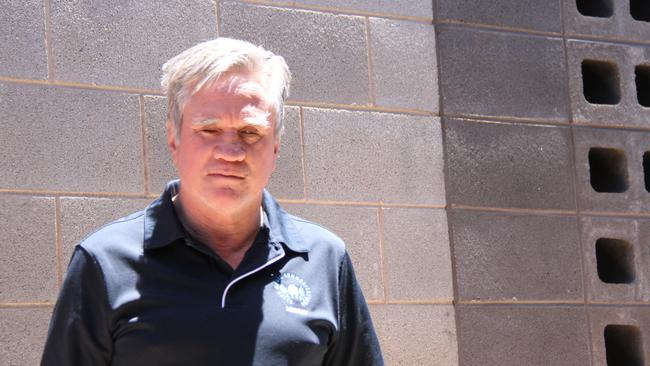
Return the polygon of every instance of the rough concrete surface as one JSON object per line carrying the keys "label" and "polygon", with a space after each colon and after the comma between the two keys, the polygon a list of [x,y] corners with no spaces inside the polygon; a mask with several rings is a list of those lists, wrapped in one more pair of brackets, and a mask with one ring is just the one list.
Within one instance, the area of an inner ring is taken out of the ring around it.
{"label": "rough concrete surface", "polygon": [[456,334],[456,327],[454,321],[454,307],[450,305],[396,305],[371,305],[371,311],[374,325],[380,338],[382,350],[387,365],[416,365],[439,366],[453,366],[458,365]]}
{"label": "rough concrete surface", "polygon": [[434,112],[438,112],[438,105],[439,101],[434,29],[432,25],[375,18],[370,18],[369,27],[375,97],[375,103],[380,106],[422,110]]}
{"label": "rough concrete surface", "polygon": [[307,197],[313,199],[347,201],[380,201],[396,203],[444,204],[444,192],[442,154],[439,119],[432,117],[424,117],[393,114],[304,108],[305,159],[307,180]]}
{"label": "rough concrete surface", "polygon": [[32,0],[4,0],[2,4],[2,10],[0,14],[0,76],[5,76],[17,78],[26,78],[43,79],[47,77],[47,66],[43,8],[42,1]]}
{"label": "rough concrete surface", "polygon": [[0,136],[0,155],[12,157],[0,161],[0,188],[52,190],[57,191],[143,192],[143,173],[141,130],[137,96],[120,93],[23,84],[0,84],[0,117],[5,131]]}
{"label": "rough concrete surface", "polygon": [[[631,347],[636,350],[636,354],[640,356],[647,363],[650,358],[650,337],[646,336],[650,333],[650,309],[648,306],[642,307],[621,307],[591,307],[589,310],[589,315],[592,338],[591,342],[592,346],[593,360],[593,365],[608,365],[607,358],[607,352],[618,351],[615,349],[608,349],[605,345],[604,329],[608,325],[625,325],[635,327],[641,335],[636,344],[630,339],[618,339],[625,344],[628,351]],[[628,365],[642,365],[642,363],[634,363],[628,360]]]}
{"label": "rough concrete surface", "polygon": [[305,101],[315,101],[345,104],[359,104],[364,105],[369,103],[368,63],[364,20],[360,17],[296,10],[292,10],[225,2],[220,5],[221,36],[231,37],[244,39],[264,47],[284,57],[292,71],[292,88],[290,99]]}
{"label": "rough concrete surface", "polygon": [[31,308],[0,308],[0,365],[7,366],[16,366],[39,365],[50,316],[52,311],[51,307],[33,307]]}
{"label": "rough concrete surface", "polygon": [[512,28],[527,29],[538,31],[561,33],[562,29],[561,18],[561,0],[509,0],[485,1],[459,0],[437,0],[438,21],[448,20],[466,23],[473,23]]}
{"label": "rough concrete surface", "polygon": [[384,255],[386,264],[387,282],[388,300],[423,300],[450,301],[453,297],[452,275],[446,213],[440,209],[398,208],[383,208],[384,236]]}
{"label": "rough concrete surface", "polygon": [[55,203],[53,198],[1,194],[0,199],[0,234],[3,238],[3,243],[0,247],[0,303],[53,301],[57,288],[56,246],[55,227]]}
{"label": "rough concrete surface", "polygon": [[[607,212],[650,212],[650,196],[645,187],[644,179],[643,156],[646,151],[650,151],[650,142],[647,133],[634,131],[590,128],[574,128],[576,169],[577,175],[577,189],[580,209],[587,211]],[[589,158],[589,150],[595,147],[600,147],[617,150],[624,154],[625,162],[620,164],[622,170],[626,171],[628,186],[624,192],[599,192],[595,190],[591,182],[591,170]]]}
{"label": "rough concrete surface", "polygon": [[163,63],[183,50],[199,42],[216,37],[216,20],[214,3],[208,0],[168,1],[161,2],[148,0],[144,1],[130,0],[115,2],[108,2],[100,0],[52,0],[52,40],[56,80],[145,89],[159,90],[160,71]]}
{"label": "rough concrete surface", "polygon": [[449,215],[451,230],[454,241],[454,255],[456,266],[456,280],[459,300],[468,301],[569,301],[583,300],[582,278],[580,263],[581,251],[578,233],[578,223],[575,217],[542,216],[500,213],[455,211]]}
{"label": "rough concrete surface", "polygon": [[551,307],[537,306],[519,306],[505,305],[483,306],[461,305],[456,308],[458,320],[459,355],[460,365],[470,366],[515,365],[544,366],[552,365],[559,366],[590,366],[588,327],[585,311],[582,306],[555,306]]}
{"label": "rough concrete surface", "polygon": [[[577,124],[598,125],[616,127],[641,127],[646,128],[650,127],[650,109],[639,104],[635,79],[635,66],[648,63],[650,59],[650,47],[646,47],[598,42],[572,40],[567,43],[569,75],[569,84],[573,121]],[[583,76],[581,67],[583,60],[592,60],[603,61],[615,65],[618,75],[610,77],[618,78],[617,83],[620,90],[620,101],[615,104],[601,104],[589,103],[585,97]]]}
{"label": "rough concrete surface", "polygon": [[575,209],[573,170],[570,129],[564,127],[500,123],[492,123],[453,119],[444,119],[446,148],[446,163],[449,198],[451,204],[495,207],[561,209]]}
{"label": "rough concrete surface", "polygon": [[566,97],[567,93],[565,60],[562,39],[558,38],[508,33],[489,30],[476,30],[447,25],[437,25],[437,39],[439,62],[440,91],[445,113],[453,115],[461,114],[468,115],[513,117],[567,122],[569,118],[569,108]]}
{"label": "rough concrete surface", "polygon": [[[650,23],[647,21],[641,21],[634,19],[630,11],[630,1],[620,1],[613,0],[609,1],[582,1],[586,4],[592,3],[592,7],[601,4],[610,5],[612,10],[612,15],[607,17],[590,16],[581,14],[577,6],[577,1],[564,1],[564,21],[566,33],[568,37],[584,36],[596,37],[606,39],[611,39],[639,41],[647,43],[650,38]],[[643,5],[648,6],[643,1],[639,1]]]}
{"label": "rough concrete surface", "polygon": [[[432,2],[425,0],[399,0],[395,1],[375,0],[299,0],[291,2],[298,6],[310,6],[330,8],[334,8],[344,12],[347,11],[355,11],[385,14],[390,15],[399,15],[432,19]],[[287,3],[283,0],[269,0],[273,3]]]}

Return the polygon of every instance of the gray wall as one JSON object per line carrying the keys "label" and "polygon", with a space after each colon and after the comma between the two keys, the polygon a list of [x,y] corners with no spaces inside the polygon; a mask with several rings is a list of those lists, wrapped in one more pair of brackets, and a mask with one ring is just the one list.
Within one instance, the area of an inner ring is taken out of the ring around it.
{"label": "gray wall", "polygon": [[[436,15],[437,48],[445,154],[448,213],[454,269],[454,293],[460,365],[607,365],[606,352],[610,357],[609,365],[638,365],[631,360],[614,364],[616,355],[626,354],[616,343],[626,344],[650,363],[650,238],[648,232],[650,204],[643,164],[644,153],[650,150],[650,109],[639,104],[636,91],[649,87],[635,84],[635,65],[650,64],[650,22],[633,19],[628,0],[596,1],[505,1],[438,0]],[[583,72],[583,59],[604,62],[617,72],[590,71],[589,64]],[[615,105],[615,96],[601,96],[609,79],[621,98]],[[612,4],[610,17],[585,16],[600,13],[598,4]],[[629,325],[620,332],[609,332],[606,346],[604,329],[608,325]],[[595,146],[622,158],[597,157]],[[643,344],[634,344],[635,332],[642,332]],[[618,279],[628,272],[634,272],[634,278]]]}
{"label": "gray wall", "polygon": [[[116,1],[0,0],[0,155],[0,233],[5,239],[0,246],[0,365],[37,365],[50,314],[72,247],[95,227],[145,206],[174,175],[164,144],[165,101],[157,88],[161,63],[193,44],[219,35],[246,39],[284,55],[295,74],[279,166],[269,187],[287,210],[330,227],[346,240],[390,365],[606,365],[605,326],[633,325],[608,333],[607,350],[611,358],[619,341],[631,343],[637,330],[643,334],[638,350],[650,362],[650,200],[643,169],[643,155],[650,150],[650,109],[637,101],[637,90],[650,89],[650,81],[635,83],[635,65],[650,64],[650,22],[632,18],[627,0],[613,0],[612,15],[605,18],[581,15],[574,0],[429,0],[177,1]],[[618,104],[602,104],[601,86],[603,80],[619,86]],[[617,74],[595,66],[593,77],[583,78],[584,59],[614,64]]]}

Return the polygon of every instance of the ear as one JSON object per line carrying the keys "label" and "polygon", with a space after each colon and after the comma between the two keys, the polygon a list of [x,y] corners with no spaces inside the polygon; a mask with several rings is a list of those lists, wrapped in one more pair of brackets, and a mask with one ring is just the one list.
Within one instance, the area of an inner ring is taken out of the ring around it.
{"label": "ear", "polygon": [[274,151],[273,151],[276,158],[280,150],[280,139],[279,137],[275,139],[274,146]]}
{"label": "ear", "polygon": [[170,154],[173,162],[176,167],[176,162],[178,143],[176,140],[175,128],[171,120],[167,120],[166,127],[167,139],[167,143]]}

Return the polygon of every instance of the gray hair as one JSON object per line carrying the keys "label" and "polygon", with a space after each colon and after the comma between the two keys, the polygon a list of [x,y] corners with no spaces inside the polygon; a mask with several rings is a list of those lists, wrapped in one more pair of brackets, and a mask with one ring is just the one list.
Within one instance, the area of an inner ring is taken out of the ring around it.
{"label": "gray hair", "polygon": [[220,76],[232,71],[245,72],[261,72],[264,79],[264,87],[274,103],[276,115],[275,136],[279,139],[284,129],[284,101],[288,97],[291,75],[284,58],[251,43],[244,41],[221,37],[198,44],[186,50],[169,60],[163,65],[161,83],[163,91],[167,95],[168,109],[168,119],[173,122],[176,140],[179,140],[183,108],[189,97],[199,91],[204,87],[208,87],[218,80]]}

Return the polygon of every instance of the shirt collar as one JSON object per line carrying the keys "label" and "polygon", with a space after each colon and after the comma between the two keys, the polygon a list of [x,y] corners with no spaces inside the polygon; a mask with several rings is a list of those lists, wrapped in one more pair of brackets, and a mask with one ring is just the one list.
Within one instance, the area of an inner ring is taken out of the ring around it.
{"label": "shirt collar", "polygon": [[[161,196],[150,204],[145,210],[144,221],[144,249],[146,250],[165,246],[177,240],[185,237],[185,232],[176,214],[172,199],[178,192],[179,180],[174,180],[169,182]],[[268,191],[264,189],[262,205],[264,212],[262,216],[262,225],[267,227],[269,231],[269,241],[273,243],[280,243],[295,252],[306,253],[311,249],[311,244],[304,240],[292,220],[290,215],[284,211]]]}
{"label": "shirt collar", "polygon": [[285,212],[269,192],[265,188],[263,195],[262,206],[268,220],[269,233],[270,241],[281,243],[294,252],[305,253],[309,252],[311,248],[311,243],[305,240],[294,223],[291,215]]}
{"label": "shirt collar", "polygon": [[143,245],[145,250],[162,247],[171,243],[180,238],[184,238],[185,234],[181,223],[176,214],[172,201],[172,197],[176,195],[178,191],[178,180],[174,180],[169,182],[161,196],[150,204],[144,211],[144,240]]}

